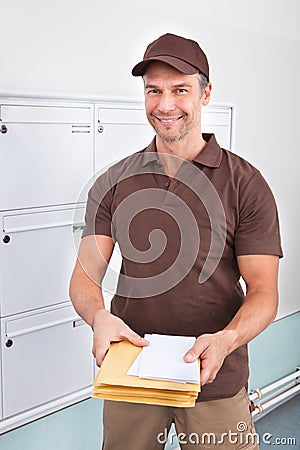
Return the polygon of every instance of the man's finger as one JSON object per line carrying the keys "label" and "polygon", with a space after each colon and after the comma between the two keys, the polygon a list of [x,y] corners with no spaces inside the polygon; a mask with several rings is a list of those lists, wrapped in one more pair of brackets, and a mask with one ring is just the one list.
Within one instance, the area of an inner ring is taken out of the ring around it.
{"label": "man's finger", "polygon": [[211,378],[212,372],[210,367],[204,367],[202,366],[200,374],[200,381],[202,386],[213,381]]}
{"label": "man's finger", "polygon": [[193,362],[197,360],[206,348],[199,340],[196,340],[195,344],[190,348],[184,356],[184,361],[187,362]]}
{"label": "man's finger", "polygon": [[96,364],[100,367],[107,352],[110,346],[110,341],[108,340],[104,341],[98,342],[94,342],[94,346],[93,347],[96,360]]}
{"label": "man's finger", "polygon": [[149,345],[149,341],[140,336],[129,328],[124,331],[123,336],[124,338],[133,344],[140,347]]}
{"label": "man's finger", "polygon": [[206,384],[211,383],[215,380],[217,373],[217,371],[210,368],[204,368],[206,369],[202,369],[200,375],[201,385],[205,385]]}

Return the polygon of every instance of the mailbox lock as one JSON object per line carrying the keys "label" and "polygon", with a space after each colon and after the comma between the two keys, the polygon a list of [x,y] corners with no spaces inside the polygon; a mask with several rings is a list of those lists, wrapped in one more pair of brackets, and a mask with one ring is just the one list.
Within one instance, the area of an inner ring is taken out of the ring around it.
{"label": "mailbox lock", "polygon": [[7,132],[8,130],[6,125],[2,124],[4,125],[1,125],[0,130],[2,134],[8,133]]}
{"label": "mailbox lock", "polygon": [[6,244],[10,242],[10,236],[9,235],[5,235],[3,239],[3,242]]}
{"label": "mailbox lock", "polygon": [[105,128],[101,125],[99,125],[98,128],[97,127],[99,133],[103,133],[104,129]]}
{"label": "mailbox lock", "polygon": [[8,339],[6,343],[6,347],[10,348],[13,344],[13,341],[10,339]]}

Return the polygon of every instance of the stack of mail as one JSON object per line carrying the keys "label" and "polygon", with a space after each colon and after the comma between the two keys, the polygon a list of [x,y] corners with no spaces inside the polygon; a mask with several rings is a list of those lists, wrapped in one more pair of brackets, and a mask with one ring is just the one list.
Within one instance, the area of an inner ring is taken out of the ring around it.
{"label": "stack of mail", "polygon": [[189,407],[193,406],[200,390],[199,367],[199,362],[191,363],[184,362],[183,356],[193,344],[196,338],[177,336],[155,335],[148,335],[144,337],[151,342],[147,347],[137,347],[127,341],[123,341],[111,344],[110,348],[102,364],[94,383],[92,397],[130,402],[182,407]]}

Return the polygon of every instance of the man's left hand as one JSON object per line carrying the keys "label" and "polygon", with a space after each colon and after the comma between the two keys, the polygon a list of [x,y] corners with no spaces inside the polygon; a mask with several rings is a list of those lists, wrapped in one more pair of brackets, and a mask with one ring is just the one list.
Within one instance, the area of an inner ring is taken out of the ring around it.
{"label": "man's left hand", "polygon": [[223,330],[213,334],[203,334],[197,338],[192,348],[185,354],[184,359],[187,363],[192,362],[200,358],[200,364],[201,368],[200,375],[201,385],[213,382],[224,361],[225,357],[230,353],[230,346],[229,342],[232,336],[233,331]]}

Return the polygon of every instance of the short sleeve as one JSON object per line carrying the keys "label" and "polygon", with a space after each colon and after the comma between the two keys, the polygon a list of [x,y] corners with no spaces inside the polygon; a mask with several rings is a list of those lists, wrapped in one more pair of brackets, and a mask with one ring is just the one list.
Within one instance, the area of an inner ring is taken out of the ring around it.
{"label": "short sleeve", "polygon": [[234,240],[235,250],[236,255],[259,254],[273,254],[282,257],[283,255],[281,244],[279,221],[277,208],[274,197],[270,188],[261,174],[257,171],[252,176],[244,188],[240,193],[239,206],[239,221]]}
{"label": "short sleeve", "polygon": [[111,184],[109,182],[109,173],[105,172],[95,181],[88,194],[88,198],[87,203],[85,217],[85,225],[83,230],[82,237],[89,235],[101,234],[113,237],[112,236],[112,216],[111,212],[112,192]]}

